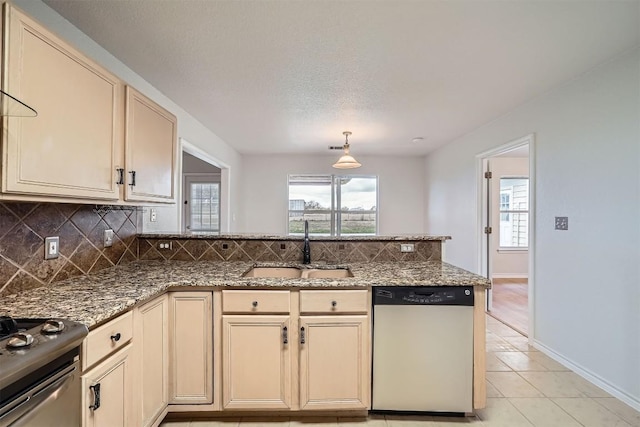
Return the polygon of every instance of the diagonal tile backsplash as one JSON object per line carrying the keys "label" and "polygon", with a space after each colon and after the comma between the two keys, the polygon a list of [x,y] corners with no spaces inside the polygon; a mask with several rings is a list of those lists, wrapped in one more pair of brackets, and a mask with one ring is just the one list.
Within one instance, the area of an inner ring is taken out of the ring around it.
{"label": "diagonal tile backsplash", "polygon": [[[171,239],[139,237],[139,259],[144,260],[179,260],[192,261],[196,260],[219,261],[274,262],[302,262],[303,241],[299,240],[274,240],[210,238]],[[400,243],[395,241],[326,241],[312,240],[310,244],[313,262],[341,263],[370,262],[421,261],[441,260],[441,241],[416,241],[407,243],[414,243],[415,251],[408,253],[400,252]],[[160,248],[160,243],[165,244],[171,243],[171,247],[167,249]]]}
{"label": "diagonal tile backsplash", "polygon": [[[113,207],[74,204],[1,202],[0,207],[0,297],[18,293],[23,290],[35,288],[76,276],[90,273],[119,264],[137,260],[137,246],[136,237],[138,230],[136,208],[119,206]],[[52,260],[44,260],[44,237],[60,236],[60,257]],[[103,248],[103,235],[106,228],[114,231],[113,247]]]}

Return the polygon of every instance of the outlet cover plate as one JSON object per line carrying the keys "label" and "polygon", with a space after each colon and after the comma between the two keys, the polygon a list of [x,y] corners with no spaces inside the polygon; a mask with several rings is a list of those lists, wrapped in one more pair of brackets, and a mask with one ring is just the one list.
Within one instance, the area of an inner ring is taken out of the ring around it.
{"label": "outlet cover plate", "polygon": [[45,260],[58,258],[59,254],[59,236],[53,237],[45,237]]}
{"label": "outlet cover plate", "polygon": [[406,244],[401,244],[400,247],[400,251],[404,253],[414,252],[415,250],[415,245],[412,243],[408,243]]}
{"label": "outlet cover plate", "polygon": [[568,217],[555,217],[555,229],[558,230],[568,230]]}

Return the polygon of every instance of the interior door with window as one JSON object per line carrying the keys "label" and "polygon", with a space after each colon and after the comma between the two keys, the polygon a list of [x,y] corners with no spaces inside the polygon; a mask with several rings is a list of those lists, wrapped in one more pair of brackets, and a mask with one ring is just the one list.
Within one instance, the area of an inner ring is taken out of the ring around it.
{"label": "interior door with window", "polygon": [[191,177],[187,176],[184,181],[184,207],[185,231],[193,233],[220,233],[220,182],[216,182],[206,178]]}

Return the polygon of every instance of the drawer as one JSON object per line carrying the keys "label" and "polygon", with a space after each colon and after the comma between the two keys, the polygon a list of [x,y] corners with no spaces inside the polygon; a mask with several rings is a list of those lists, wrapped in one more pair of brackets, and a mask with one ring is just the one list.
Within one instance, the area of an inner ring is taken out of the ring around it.
{"label": "drawer", "polygon": [[300,290],[300,313],[367,313],[369,307],[367,290]]}
{"label": "drawer", "polygon": [[286,290],[222,290],[222,307],[224,313],[290,313],[290,292]]}
{"label": "drawer", "polygon": [[130,342],[133,335],[133,313],[130,311],[88,333],[87,338],[83,341],[82,348],[82,364],[83,370],[88,368]]}

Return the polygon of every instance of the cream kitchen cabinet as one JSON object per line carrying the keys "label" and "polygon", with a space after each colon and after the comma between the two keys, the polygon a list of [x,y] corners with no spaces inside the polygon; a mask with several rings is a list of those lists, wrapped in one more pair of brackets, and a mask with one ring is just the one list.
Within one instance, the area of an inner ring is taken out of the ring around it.
{"label": "cream kitchen cabinet", "polygon": [[239,409],[272,409],[289,410],[291,406],[291,344],[289,339],[290,321],[290,291],[266,291],[222,290],[222,297],[222,388],[223,394],[222,408],[226,410]]}
{"label": "cream kitchen cabinet", "polygon": [[169,298],[170,367],[169,394],[169,404],[176,405],[213,404],[213,367],[212,292],[190,292],[170,292]]}
{"label": "cream kitchen cabinet", "polygon": [[369,406],[370,375],[369,294],[367,290],[222,290],[222,297],[222,409],[227,410],[366,410]]}
{"label": "cream kitchen cabinet", "polygon": [[175,203],[177,143],[177,121],[175,116],[122,81],[12,5],[5,3],[3,18],[4,41],[3,62],[3,89],[37,109],[38,117],[5,117],[2,129],[2,174],[0,199],[67,201],[72,202],[79,200],[110,204]]}
{"label": "cream kitchen cabinet", "polygon": [[123,128],[124,116],[123,84],[118,78],[82,54],[13,6],[5,2],[3,20],[5,40],[5,47],[3,55],[4,90],[31,105],[37,110],[39,116],[31,118],[11,117],[5,118],[2,139],[2,192],[11,194],[76,197],[116,202],[120,196],[120,189],[117,183],[117,169],[122,167]]}
{"label": "cream kitchen cabinet", "polygon": [[125,147],[126,174],[125,201],[156,202],[175,202],[175,181],[177,150],[177,121],[175,116],[152,101],[128,85],[126,91],[126,124]]}
{"label": "cream kitchen cabinet", "polygon": [[370,344],[368,311],[370,303],[367,290],[300,290],[300,311],[299,332],[300,410],[367,409],[369,405],[370,362],[369,349]]}
{"label": "cream kitchen cabinet", "polygon": [[135,387],[138,407],[139,421],[136,425],[145,426],[156,425],[166,413],[168,402],[169,345],[168,340],[168,295],[163,295],[138,308],[134,312],[134,322],[135,328],[134,335],[137,358],[137,378]]}
{"label": "cream kitchen cabinet", "polygon": [[106,427],[130,425],[137,425],[135,397],[133,391],[135,376],[133,346],[133,313],[128,312],[89,332],[82,345],[81,356],[83,371],[81,378],[82,390],[82,418],[84,427]]}
{"label": "cream kitchen cabinet", "polygon": [[369,404],[369,352],[368,317],[364,315],[356,316],[300,316],[300,410],[368,409]]}

